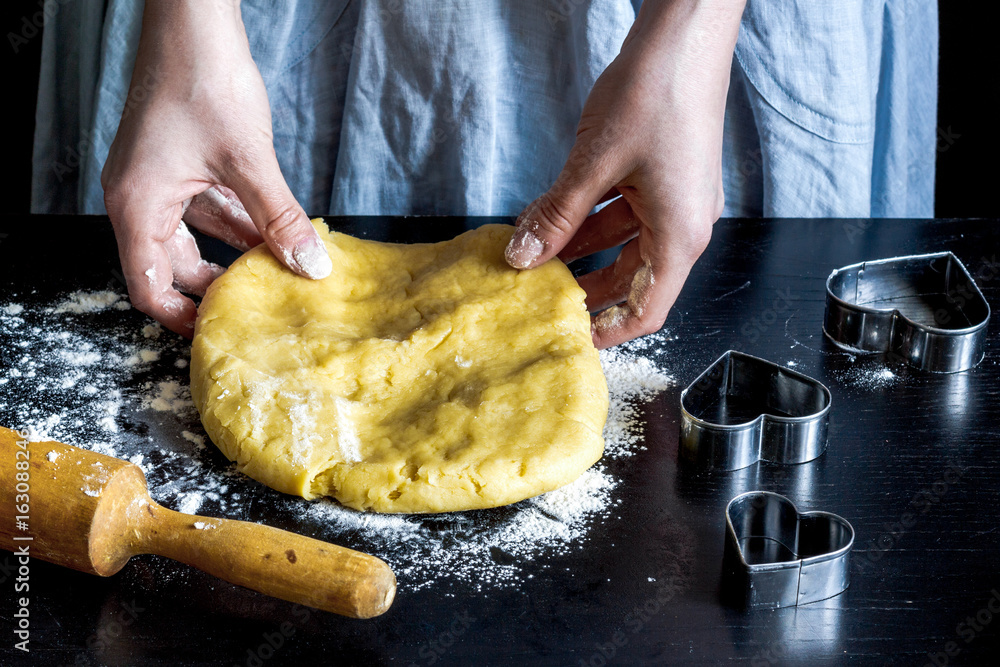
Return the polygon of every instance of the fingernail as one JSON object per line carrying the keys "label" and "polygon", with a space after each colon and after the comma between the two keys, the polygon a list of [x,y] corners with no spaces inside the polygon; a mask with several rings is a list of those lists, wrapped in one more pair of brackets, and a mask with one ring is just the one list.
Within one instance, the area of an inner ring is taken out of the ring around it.
{"label": "fingernail", "polygon": [[542,253],[545,247],[544,242],[525,226],[517,228],[505,251],[505,258],[512,267],[519,269],[528,269]]}
{"label": "fingernail", "polygon": [[318,236],[311,236],[298,243],[293,252],[293,258],[303,273],[313,280],[326,278],[332,271],[332,262],[324,246]]}

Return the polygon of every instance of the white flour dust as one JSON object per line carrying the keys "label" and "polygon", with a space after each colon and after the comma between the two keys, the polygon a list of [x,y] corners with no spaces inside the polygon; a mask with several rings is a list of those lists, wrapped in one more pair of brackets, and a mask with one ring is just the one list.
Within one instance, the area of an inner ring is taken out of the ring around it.
{"label": "white flour dust", "polygon": [[[384,515],[353,511],[328,500],[309,502],[273,491],[237,472],[204,435],[188,386],[189,343],[132,311],[125,296],[112,292],[76,292],[52,304],[26,305],[13,300],[0,306],[0,424],[30,430],[43,439],[57,440],[136,463],[145,472],[153,500],[180,512],[295,526],[298,532],[377,555],[392,565],[402,588],[411,590],[458,583],[478,590],[519,585],[549,567],[554,557],[583,548],[599,525],[614,525],[619,478],[612,472],[644,449],[642,405],[676,382],[653,359],[676,338],[661,333],[600,353],[609,388],[610,408],[605,432],[606,448],[603,460],[567,487],[504,508],[433,515]],[[163,565],[164,576],[177,576],[178,567]],[[206,518],[201,529],[213,527]]]}
{"label": "white flour dust", "polygon": [[[111,291],[88,292],[78,291],[71,294],[64,300],[54,306],[50,312],[55,314],[70,313],[75,314],[99,312],[110,307],[120,310],[126,310],[130,308],[130,304],[124,300],[124,296]],[[23,308],[18,304],[9,304],[7,308]]]}
{"label": "white flour dust", "polygon": [[646,448],[641,439],[642,422],[639,418],[639,404],[650,399],[675,383],[674,378],[666,374],[649,358],[637,355],[629,345],[601,351],[602,366],[608,383],[610,404],[609,413],[604,432],[606,443],[605,454],[612,457],[627,456]]}
{"label": "white flour dust", "polygon": [[903,376],[891,368],[879,364],[861,363],[852,360],[853,365],[846,370],[835,372],[834,377],[843,387],[854,388],[866,391],[872,391],[888,389],[896,385],[902,380]]}

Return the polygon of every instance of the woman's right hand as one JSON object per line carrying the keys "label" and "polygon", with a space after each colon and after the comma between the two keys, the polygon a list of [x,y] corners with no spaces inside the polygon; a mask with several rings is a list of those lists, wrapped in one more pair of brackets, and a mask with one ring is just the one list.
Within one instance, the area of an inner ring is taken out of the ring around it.
{"label": "woman's right hand", "polygon": [[203,260],[182,219],[199,230],[244,250],[265,241],[277,258],[296,273],[314,279],[326,277],[333,269],[324,245],[282,177],[273,147],[270,112],[265,87],[250,52],[237,1],[146,0],[135,67],[122,119],[102,173],[106,207],[115,231],[123,270],[132,304],[176,332],[191,337],[196,313],[195,303],[181,292],[201,295],[222,268]]}

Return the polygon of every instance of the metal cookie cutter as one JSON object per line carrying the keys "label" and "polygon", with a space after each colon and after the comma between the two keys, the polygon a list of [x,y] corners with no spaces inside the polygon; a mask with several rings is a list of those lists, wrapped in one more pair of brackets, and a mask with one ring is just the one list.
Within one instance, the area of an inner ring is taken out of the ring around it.
{"label": "metal cookie cutter", "polygon": [[819,511],[800,513],[787,497],[765,491],[753,491],[738,496],[729,502],[726,511],[727,530],[723,565],[723,594],[732,602],[749,609],[786,607],[811,603],[838,595],[849,587],[849,558],[855,535],[850,523],[838,515]]}
{"label": "metal cookie cutter", "polygon": [[819,457],[826,449],[831,394],[823,384],[805,375],[762,359],[736,351],[726,352],[681,393],[681,431],[679,453],[681,459],[703,469],[734,470],[746,467],[760,460],[786,464],[803,463]]}
{"label": "metal cookie cutter", "polygon": [[859,263],[835,270],[828,276],[824,332],[837,345],[853,351],[890,353],[900,355],[911,365],[922,370],[936,372],[955,372],[974,368],[983,358],[990,308],[988,303],[964,265],[950,251],[932,254],[908,256]]}

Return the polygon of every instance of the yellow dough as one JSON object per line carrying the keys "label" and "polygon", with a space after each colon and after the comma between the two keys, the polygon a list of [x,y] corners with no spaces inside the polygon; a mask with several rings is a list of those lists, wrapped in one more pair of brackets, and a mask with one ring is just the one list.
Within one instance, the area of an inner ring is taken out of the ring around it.
{"label": "yellow dough", "polygon": [[583,293],[564,264],[555,259],[527,272],[508,267],[503,252],[514,228],[491,224],[442,243],[403,245],[366,241],[330,231],[317,219],[316,224],[333,262],[334,274],[318,282],[299,277],[281,265],[263,244],[245,254],[212,284],[201,305],[192,349],[191,390],[211,440],[246,474],[278,490],[310,499],[327,495],[353,508],[386,512],[437,512],[491,507],[512,503],[570,483],[601,457],[608,404],[607,386],[592,339]]}

